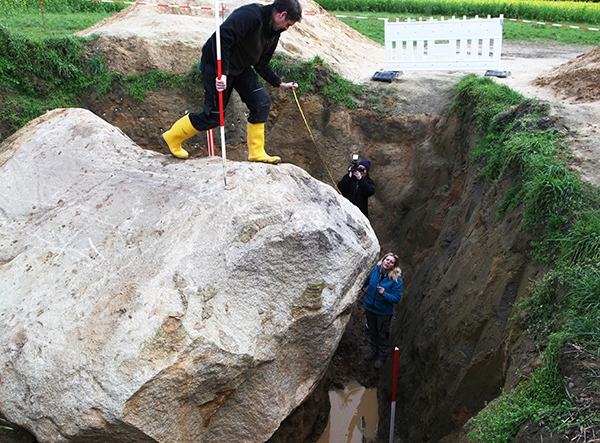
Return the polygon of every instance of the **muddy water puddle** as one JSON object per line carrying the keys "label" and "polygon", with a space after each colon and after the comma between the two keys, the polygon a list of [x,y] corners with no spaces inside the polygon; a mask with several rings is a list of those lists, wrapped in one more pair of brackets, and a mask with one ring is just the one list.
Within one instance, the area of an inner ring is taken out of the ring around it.
{"label": "muddy water puddle", "polygon": [[331,410],[327,427],[316,443],[362,443],[374,440],[376,435],[378,415],[376,389],[367,389],[357,383],[349,383],[344,390],[330,391],[329,395],[331,404]]}

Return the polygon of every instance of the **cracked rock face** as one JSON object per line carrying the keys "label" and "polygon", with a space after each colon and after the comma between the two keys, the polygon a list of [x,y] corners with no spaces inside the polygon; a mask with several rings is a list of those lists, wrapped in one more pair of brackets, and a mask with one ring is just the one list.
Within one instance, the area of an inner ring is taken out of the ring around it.
{"label": "cracked rock face", "polygon": [[119,130],[84,109],[54,110],[31,122],[0,146],[0,379],[0,412],[9,420],[31,431],[40,441],[185,442],[266,441],[284,418],[308,396],[321,378],[345,328],[353,301],[379,255],[379,244],[366,218],[336,191],[294,166],[228,161],[225,185],[221,157],[182,160],[141,149]]}

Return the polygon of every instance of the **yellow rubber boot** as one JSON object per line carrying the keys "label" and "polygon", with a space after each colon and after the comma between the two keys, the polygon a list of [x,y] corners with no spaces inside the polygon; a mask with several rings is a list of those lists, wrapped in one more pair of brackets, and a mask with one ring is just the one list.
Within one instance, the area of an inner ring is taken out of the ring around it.
{"label": "yellow rubber boot", "polygon": [[248,160],[251,161],[262,162],[276,164],[280,162],[281,158],[277,156],[270,156],[265,153],[264,146],[264,123],[253,124],[249,122],[247,124],[247,140],[249,153]]}
{"label": "yellow rubber boot", "polygon": [[176,157],[185,159],[188,158],[188,152],[181,147],[181,143],[199,132],[192,125],[188,114],[177,121],[167,132],[163,133],[161,137],[168,146],[171,153]]}

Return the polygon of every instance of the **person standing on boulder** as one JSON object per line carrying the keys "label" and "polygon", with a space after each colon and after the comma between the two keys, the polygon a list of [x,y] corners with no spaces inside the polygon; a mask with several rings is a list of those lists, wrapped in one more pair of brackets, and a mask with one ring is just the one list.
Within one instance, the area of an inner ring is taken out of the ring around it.
{"label": "person standing on boulder", "polygon": [[377,357],[373,367],[380,369],[387,358],[390,350],[390,341],[389,336],[392,318],[395,304],[399,302],[401,298],[402,285],[401,272],[398,256],[388,252],[376,266],[363,285],[367,290],[364,297],[364,305],[370,337],[370,351],[364,356],[365,360],[370,361]]}
{"label": "person standing on boulder", "polygon": [[368,218],[368,198],[374,194],[375,190],[374,181],[370,178],[369,173],[371,162],[368,160],[363,160],[358,163],[356,168],[350,167],[348,171],[337,184],[338,189],[342,194],[345,197],[358,207],[364,215]]}
{"label": "person standing on boulder", "polygon": [[178,120],[162,137],[174,157],[187,158],[189,153],[181,147],[181,143],[199,132],[220,126],[219,92],[223,92],[223,106],[224,112],[234,88],[239,94],[241,99],[249,109],[247,128],[247,138],[249,153],[248,160],[278,164],[281,157],[266,155],[264,148],[264,126],[269,114],[271,101],[269,96],[258,81],[257,73],[271,85],[283,90],[294,90],[298,86],[295,82],[283,83],[281,79],[271,68],[269,64],[282,33],[301,20],[302,10],[299,0],[275,0],[273,4],[262,6],[258,4],[245,5],[235,10],[220,27],[222,77],[218,80],[216,49],[216,36],[214,32],[203,47],[200,67],[204,89],[204,108],[202,113],[190,113]]}

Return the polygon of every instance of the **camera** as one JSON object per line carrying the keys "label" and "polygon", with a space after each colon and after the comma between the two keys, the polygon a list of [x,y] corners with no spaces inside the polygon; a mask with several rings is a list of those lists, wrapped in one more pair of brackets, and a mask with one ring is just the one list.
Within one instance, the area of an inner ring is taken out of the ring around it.
{"label": "camera", "polygon": [[352,164],[350,170],[350,172],[354,172],[357,171],[358,167],[358,163],[359,155],[357,154],[353,154],[352,157]]}

